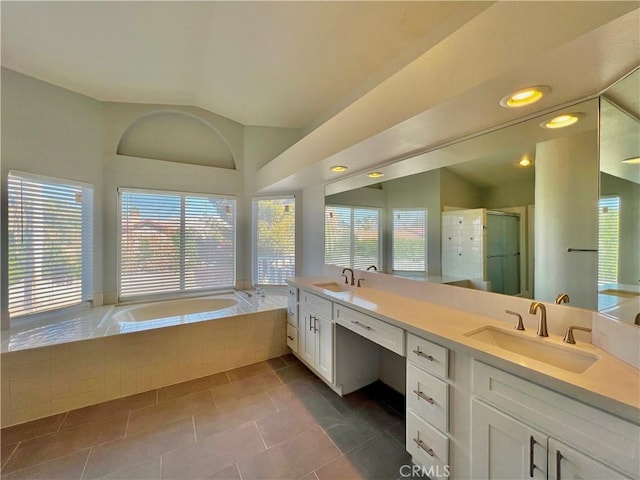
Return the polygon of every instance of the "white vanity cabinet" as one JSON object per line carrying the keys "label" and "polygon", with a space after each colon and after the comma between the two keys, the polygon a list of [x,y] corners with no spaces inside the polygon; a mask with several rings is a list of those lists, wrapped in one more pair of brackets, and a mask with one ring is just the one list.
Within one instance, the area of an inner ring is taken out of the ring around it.
{"label": "white vanity cabinet", "polygon": [[298,302],[299,292],[298,288],[290,285],[288,288],[287,315],[287,337],[286,342],[288,347],[295,353],[297,353],[299,349],[299,331],[298,318],[299,306]]}
{"label": "white vanity cabinet", "polygon": [[300,322],[298,352],[302,359],[310,365],[319,374],[329,382],[333,382],[333,333],[334,323],[332,319],[332,302],[309,292],[302,290],[300,294]]}
{"label": "white vanity cabinet", "polygon": [[[407,333],[407,363],[406,402],[407,406],[406,421],[406,449],[411,455],[414,463],[429,469],[433,472],[445,472],[449,465],[449,403],[448,360],[449,354],[448,349],[409,333]],[[451,472],[454,477],[456,472]]]}
{"label": "white vanity cabinet", "polygon": [[616,479],[637,478],[640,474],[640,428],[638,424],[628,421],[574,400],[518,377],[480,362],[474,360],[472,377],[471,450],[471,476],[478,479],[509,478],[594,479]]}
{"label": "white vanity cabinet", "polygon": [[547,435],[473,398],[472,403],[472,446],[471,452],[472,472],[472,479],[504,479],[515,480],[532,478],[539,479],[547,479]]}

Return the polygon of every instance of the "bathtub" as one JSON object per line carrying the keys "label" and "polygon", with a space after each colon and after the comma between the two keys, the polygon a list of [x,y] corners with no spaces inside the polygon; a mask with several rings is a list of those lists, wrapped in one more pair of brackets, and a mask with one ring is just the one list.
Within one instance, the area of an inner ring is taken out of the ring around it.
{"label": "bathtub", "polygon": [[117,312],[113,314],[113,319],[120,324],[130,322],[140,322],[154,320],[161,320],[166,318],[183,317],[195,314],[207,314],[221,311],[238,305],[238,300],[234,298],[217,296],[218,297],[197,298],[165,301],[133,306]]}

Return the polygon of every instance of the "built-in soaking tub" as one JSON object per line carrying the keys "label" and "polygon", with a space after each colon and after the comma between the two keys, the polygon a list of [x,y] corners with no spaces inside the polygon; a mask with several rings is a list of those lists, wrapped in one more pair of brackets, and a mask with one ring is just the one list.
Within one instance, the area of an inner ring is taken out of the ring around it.
{"label": "built-in soaking tub", "polygon": [[172,300],[136,305],[116,307],[110,316],[105,319],[111,329],[116,329],[123,333],[162,327],[217,319],[253,311],[261,299],[252,297],[240,297],[241,294],[230,294],[199,298]]}
{"label": "built-in soaking tub", "polygon": [[188,299],[148,303],[88,308],[50,318],[46,321],[24,322],[4,331],[2,337],[2,379],[1,425],[7,426],[205,376],[286,354],[286,316],[287,294],[283,292],[269,292],[263,297],[242,292]]}

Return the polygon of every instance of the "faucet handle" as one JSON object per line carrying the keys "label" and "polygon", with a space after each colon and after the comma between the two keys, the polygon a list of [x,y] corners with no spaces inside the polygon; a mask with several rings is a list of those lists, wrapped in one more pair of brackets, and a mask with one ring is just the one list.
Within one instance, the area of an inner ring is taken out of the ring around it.
{"label": "faucet handle", "polygon": [[523,322],[522,316],[517,312],[509,310],[505,310],[505,313],[512,315],[514,315],[518,317],[514,327],[517,330],[524,331],[525,329]]}
{"label": "faucet handle", "polygon": [[361,287],[362,285],[360,284],[366,280],[364,278],[360,278],[358,279],[357,280],[357,287]]}
{"label": "faucet handle", "polygon": [[592,332],[592,329],[590,328],[572,325],[567,328],[563,341],[565,343],[572,344],[576,344],[573,333],[573,330],[578,330],[588,332]]}

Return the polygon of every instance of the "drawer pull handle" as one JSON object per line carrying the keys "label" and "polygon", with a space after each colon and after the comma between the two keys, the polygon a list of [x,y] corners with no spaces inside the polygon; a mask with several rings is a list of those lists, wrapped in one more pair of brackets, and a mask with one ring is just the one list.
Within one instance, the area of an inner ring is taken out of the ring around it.
{"label": "drawer pull handle", "polygon": [[413,391],[417,396],[431,404],[435,404],[435,402],[433,398],[429,397],[422,392],[416,389],[416,390]]}
{"label": "drawer pull handle", "polygon": [[556,480],[561,480],[561,461],[563,458],[563,456],[559,450],[556,450]]}
{"label": "drawer pull handle", "polygon": [[433,450],[434,449],[429,448],[423,441],[418,438],[414,438],[413,440],[417,445],[420,448],[426,452],[429,456],[433,457],[435,454]]}
{"label": "drawer pull handle", "polygon": [[371,330],[372,328],[369,326],[361,323],[357,321],[351,320],[351,324],[352,323],[358,326],[367,330]]}
{"label": "drawer pull handle", "polygon": [[534,460],[534,446],[536,443],[536,441],[533,436],[530,436],[530,448],[529,469],[529,474],[530,478],[534,478],[534,471],[535,467]]}
{"label": "drawer pull handle", "polygon": [[287,338],[292,341],[294,340],[294,337],[292,336],[287,335]]}
{"label": "drawer pull handle", "polygon": [[419,349],[413,350],[413,351],[416,355],[424,358],[430,361],[434,361],[434,357],[423,352],[418,348]]}
{"label": "drawer pull handle", "polygon": [[[310,314],[309,317],[309,330],[312,331],[314,330],[315,322],[316,317],[315,316]],[[313,320],[313,324],[312,322]]]}

